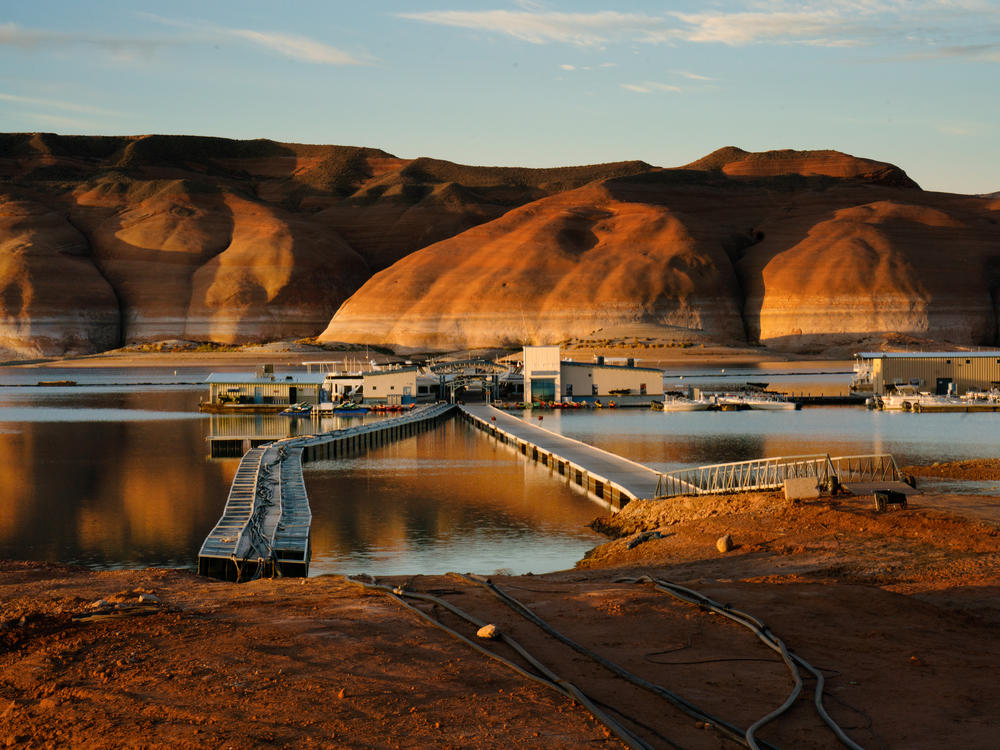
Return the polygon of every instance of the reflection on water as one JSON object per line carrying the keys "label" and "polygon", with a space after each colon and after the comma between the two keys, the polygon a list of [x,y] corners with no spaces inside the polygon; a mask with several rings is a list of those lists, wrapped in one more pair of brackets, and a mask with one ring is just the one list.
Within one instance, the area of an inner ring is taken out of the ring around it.
{"label": "reflection on water", "polygon": [[[733,462],[766,457],[813,454],[854,455],[891,452],[900,466],[1000,455],[1000,415],[989,413],[960,413],[920,414],[872,411],[859,408],[830,407],[788,412],[755,411],[666,413],[643,410],[597,410],[545,413],[544,426],[549,429],[628,457],[662,471],[715,463]],[[1000,493],[1000,483],[993,483],[993,491]]]}
{"label": "reflection on water", "polygon": [[[0,557],[84,563],[96,567],[136,566],[145,564],[190,566],[203,536],[219,516],[236,465],[206,462],[202,420],[190,419],[151,420],[144,418],[109,421],[53,421],[50,413],[64,408],[73,412],[73,400],[61,405],[50,395],[36,409],[36,421],[4,422],[0,436]],[[127,411],[133,414],[171,412],[190,414],[197,403],[197,393],[177,391],[156,394],[148,399],[141,393],[87,395],[87,410]]]}
{"label": "reflection on water", "polygon": [[[212,419],[196,413],[203,386],[133,385],[84,388],[0,387],[0,557],[84,563],[96,567],[163,565],[193,567],[200,543],[221,514],[238,459],[210,460],[206,439],[218,429],[267,438],[331,428],[327,423]],[[549,474],[547,467],[530,462],[458,422],[352,458],[306,465],[306,479],[313,507],[314,572],[420,573],[456,570],[489,573],[499,569],[540,572],[568,567],[600,539],[583,527],[602,508]],[[661,470],[779,455],[893,453],[900,465],[1000,455],[1000,414],[913,414],[870,412],[855,408],[808,408],[799,412],[661,413],[643,410],[545,412],[543,425]],[[153,382],[151,374],[116,371],[107,377],[117,383]],[[940,487],[1000,494],[1000,482],[964,487],[951,483]],[[16,377],[83,380],[77,370]],[[0,373],[0,383],[15,382],[7,371]],[[359,423],[354,417],[332,425]]]}
{"label": "reflection on water", "polygon": [[569,567],[602,539],[583,527],[604,509],[542,465],[527,461],[514,451],[461,422],[452,419],[437,429],[376,449],[357,457],[306,464],[305,476],[313,512],[313,574],[335,571],[366,572],[376,575],[457,571],[491,573],[502,568],[517,573],[549,571]]}
{"label": "reflection on water", "polygon": [[[0,388],[0,557],[82,563],[97,568],[155,565],[194,567],[199,546],[222,512],[238,459],[210,459],[207,438],[216,430],[238,431],[252,437],[281,437],[292,431],[313,432],[384,418],[378,415],[301,420],[230,417],[211,419],[196,412],[203,387],[133,387],[103,389]],[[453,424],[343,461],[308,466],[307,478],[314,514],[314,572],[422,572],[457,570],[490,573],[500,568],[539,572],[569,567],[601,539],[583,526],[603,509],[577,492],[549,478],[547,469],[531,464],[466,427]]]}

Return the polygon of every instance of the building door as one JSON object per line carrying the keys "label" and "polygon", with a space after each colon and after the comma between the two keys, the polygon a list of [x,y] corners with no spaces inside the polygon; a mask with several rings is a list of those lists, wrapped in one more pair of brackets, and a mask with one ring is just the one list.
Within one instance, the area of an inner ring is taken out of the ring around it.
{"label": "building door", "polygon": [[298,399],[297,387],[293,386],[289,386],[289,393],[288,400],[290,404],[297,403]]}
{"label": "building door", "polygon": [[263,402],[262,391],[261,387],[254,387],[254,404],[260,404]]}
{"label": "building door", "polygon": [[936,395],[949,395],[953,381],[951,378],[937,378],[936,383]]}

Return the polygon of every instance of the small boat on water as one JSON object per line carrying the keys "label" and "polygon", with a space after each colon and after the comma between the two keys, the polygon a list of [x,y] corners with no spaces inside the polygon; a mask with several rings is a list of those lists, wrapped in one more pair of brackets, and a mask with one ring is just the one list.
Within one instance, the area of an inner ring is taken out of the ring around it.
{"label": "small boat on water", "polygon": [[281,416],[296,417],[307,417],[311,415],[313,405],[305,403],[295,403],[290,405],[284,410],[279,413]]}
{"label": "small boat on water", "polygon": [[661,402],[655,402],[661,405],[657,410],[661,410],[666,413],[671,412],[687,412],[704,411],[709,410],[712,406],[711,402],[704,400],[697,400],[688,398],[681,396],[668,396]]}
{"label": "small boat on water", "polygon": [[361,404],[349,402],[338,405],[335,405],[332,411],[334,415],[359,415],[368,413],[370,408]]}
{"label": "small boat on water", "polygon": [[748,392],[736,394],[723,394],[716,397],[716,403],[721,410],[755,410],[778,411],[790,411],[800,409],[802,405],[778,394]]}

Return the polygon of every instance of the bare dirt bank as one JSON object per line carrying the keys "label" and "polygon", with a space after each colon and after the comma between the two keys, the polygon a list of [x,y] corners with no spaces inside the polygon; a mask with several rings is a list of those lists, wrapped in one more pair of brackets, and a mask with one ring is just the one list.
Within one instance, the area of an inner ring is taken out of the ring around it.
{"label": "bare dirt bank", "polygon": [[[23,747],[525,747],[620,747],[619,741],[573,702],[504,668],[429,625],[388,597],[364,591],[338,577],[260,581],[238,586],[198,578],[186,572],[157,570],[98,572],[38,563],[0,562],[0,746]],[[993,747],[995,740],[995,668],[1000,658],[1000,533],[996,524],[926,508],[917,495],[908,510],[876,514],[867,501],[845,497],[793,504],[774,494],[633,504],[604,528],[621,536],[596,549],[575,571],[494,580],[571,638],[742,727],[784,702],[792,684],[780,661],[750,633],[707,611],[672,600],[644,584],[619,582],[620,577],[647,574],[678,581],[762,618],[794,651],[824,671],[828,712],[865,748]],[[720,748],[738,746],[651,695],[630,687],[556,643],[482,591],[456,577],[397,578],[395,583],[439,596],[514,636],[558,673],[601,701],[624,710],[653,747]],[[793,710],[759,735],[779,748],[837,748],[838,744],[811,708],[811,681]],[[424,609],[474,639],[472,630],[437,606]],[[714,541],[729,532],[737,547],[721,555]],[[997,498],[979,498],[979,504],[996,509]]]}

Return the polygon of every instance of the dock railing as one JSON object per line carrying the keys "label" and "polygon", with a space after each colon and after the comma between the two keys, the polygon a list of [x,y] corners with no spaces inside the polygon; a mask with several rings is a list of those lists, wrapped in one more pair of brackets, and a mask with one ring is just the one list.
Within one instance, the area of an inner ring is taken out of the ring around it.
{"label": "dock railing", "polygon": [[898,481],[901,476],[893,457],[889,454],[831,457],[827,454],[768,458],[683,469],[661,474],[658,481],[656,493],[657,498],[685,495],[719,494],[782,488],[786,479],[815,478],[819,486],[825,485],[834,477],[838,483],[872,481]]}

